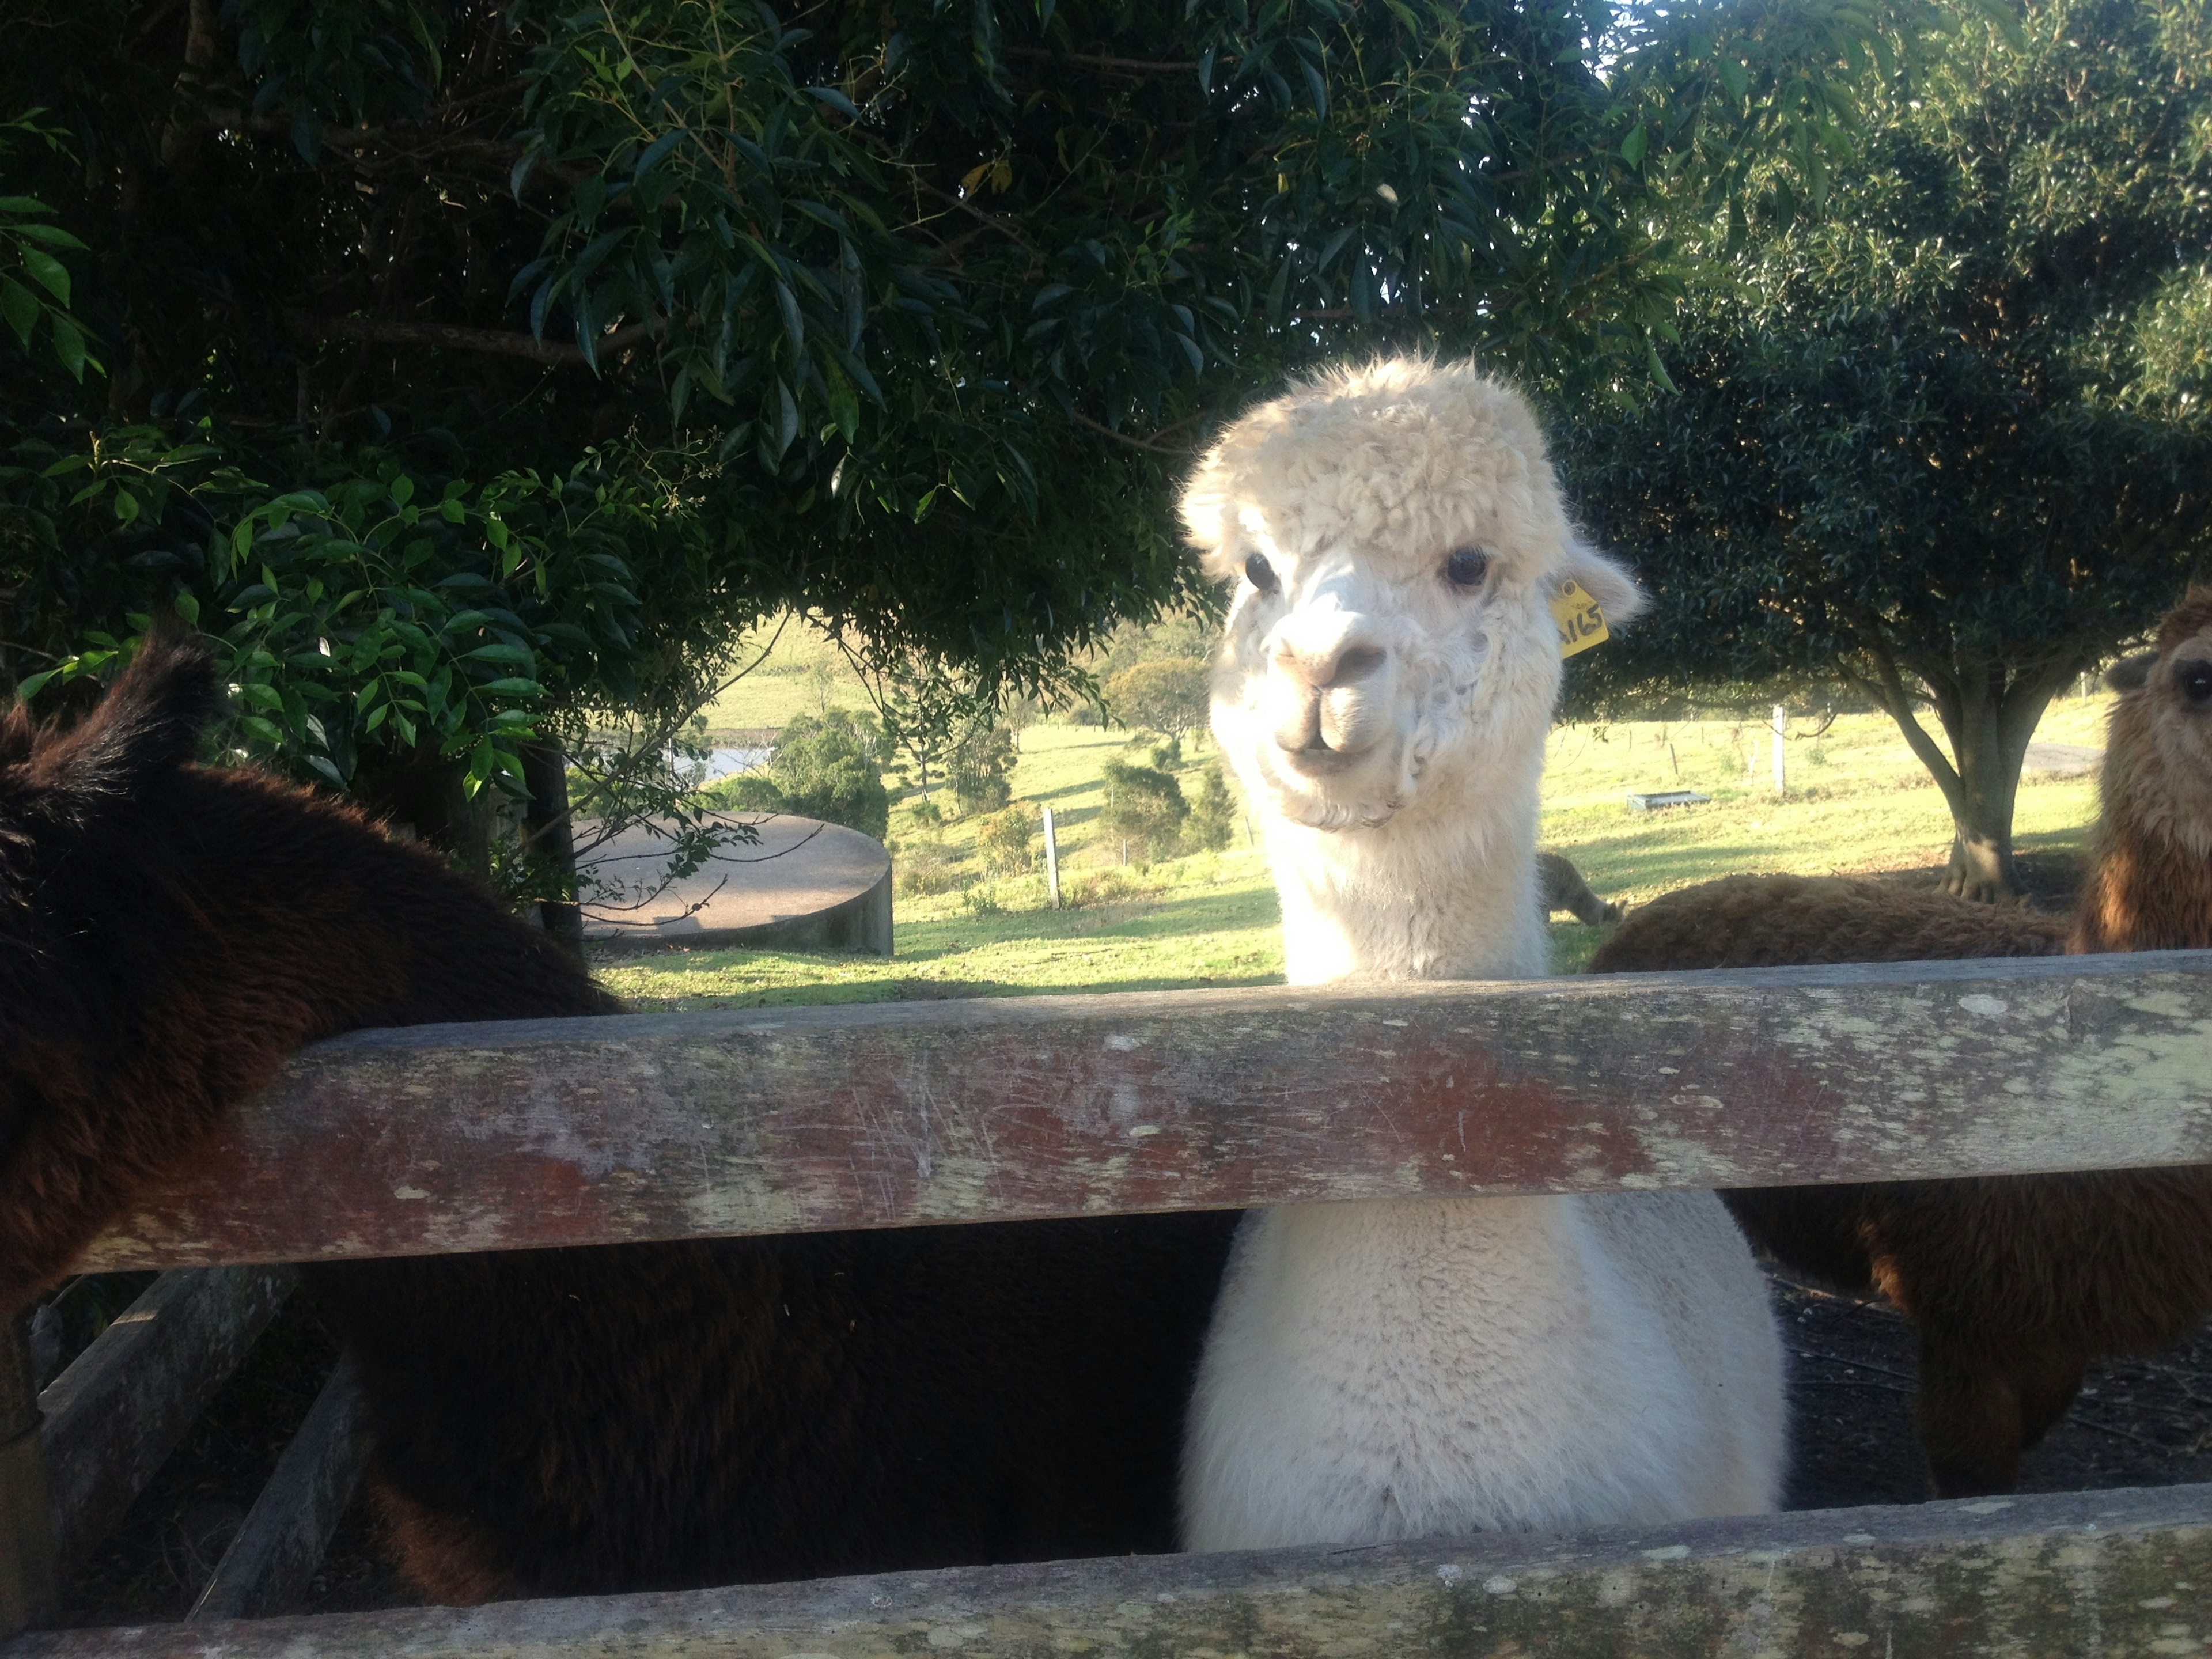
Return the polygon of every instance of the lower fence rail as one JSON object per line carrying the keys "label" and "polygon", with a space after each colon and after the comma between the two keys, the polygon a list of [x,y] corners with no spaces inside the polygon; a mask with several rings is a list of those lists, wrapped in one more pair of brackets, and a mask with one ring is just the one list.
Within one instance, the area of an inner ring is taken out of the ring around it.
{"label": "lower fence rail", "polygon": [[1385,1656],[1741,1656],[1747,1659],[1892,1659],[1917,1655],[2164,1655],[2212,1650],[2212,1486],[2191,1486],[1742,1517],[1570,1536],[1505,1534],[1377,1546],[1114,1559],[875,1576],[801,1583],[135,1629],[32,1633],[0,1646],[0,1659],[882,1659],[943,1652],[978,1659],[1079,1653],[1102,1659],[1247,1655],[1303,1659],[1385,1659]]}

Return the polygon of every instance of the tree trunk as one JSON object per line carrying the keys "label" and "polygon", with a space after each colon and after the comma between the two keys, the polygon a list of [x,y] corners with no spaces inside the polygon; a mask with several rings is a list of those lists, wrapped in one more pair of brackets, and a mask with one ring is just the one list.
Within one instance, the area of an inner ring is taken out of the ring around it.
{"label": "tree trunk", "polygon": [[[2073,655],[2018,669],[2003,661],[1970,657],[1911,661],[1909,669],[1927,688],[1924,700],[1909,690],[1886,642],[1877,640],[1871,648],[1879,673],[1871,688],[1944,794],[1954,822],[1954,839],[1942,886],[1950,893],[1986,902],[2016,902],[2021,896],[2013,852],[2013,821],[2026,749],[2048,703],[2078,672],[2081,664]],[[1933,705],[1952,752],[1948,757],[1917,719],[1913,704],[1922,700]]]}
{"label": "tree trunk", "polygon": [[489,827],[485,801],[470,801],[465,790],[465,764],[442,755],[432,745],[402,750],[371,750],[362,753],[354,782],[352,794],[373,814],[412,829],[418,839],[447,856],[457,870],[489,884]]}
{"label": "tree trunk", "polygon": [[556,744],[532,743],[522,749],[523,774],[531,798],[525,817],[526,842],[536,862],[552,872],[558,896],[538,900],[540,918],[547,933],[568,949],[580,963],[586,959],[578,876],[564,755]]}

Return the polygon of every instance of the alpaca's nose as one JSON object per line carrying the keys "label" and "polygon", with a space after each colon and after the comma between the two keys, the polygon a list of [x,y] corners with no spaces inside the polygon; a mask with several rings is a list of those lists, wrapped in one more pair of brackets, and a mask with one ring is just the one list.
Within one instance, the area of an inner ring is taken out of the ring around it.
{"label": "alpaca's nose", "polygon": [[1287,636],[1278,641],[1274,652],[1275,665],[1298,683],[1317,692],[1351,685],[1373,676],[1382,665],[1388,654],[1383,647],[1346,629],[1334,637],[1310,641]]}
{"label": "alpaca's nose", "polygon": [[1375,636],[1365,617],[1353,612],[1326,611],[1292,618],[1279,631],[1270,651],[1277,684],[1274,739],[1279,747],[1301,762],[1339,763],[1372,747],[1378,735],[1379,714],[1369,692],[1389,660],[1388,649]]}

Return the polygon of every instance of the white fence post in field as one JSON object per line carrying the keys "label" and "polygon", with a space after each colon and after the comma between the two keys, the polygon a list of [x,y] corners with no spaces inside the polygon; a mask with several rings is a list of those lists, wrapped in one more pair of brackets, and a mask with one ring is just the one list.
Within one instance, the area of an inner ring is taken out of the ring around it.
{"label": "white fence post in field", "polygon": [[1772,785],[1774,793],[1778,795],[1786,793],[1784,745],[1787,717],[1784,707],[1778,704],[1772,707]]}
{"label": "white fence post in field", "polygon": [[1054,811],[1048,805],[1042,808],[1042,816],[1046,874],[1050,903],[1053,908],[1060,908],[1060,896]]}

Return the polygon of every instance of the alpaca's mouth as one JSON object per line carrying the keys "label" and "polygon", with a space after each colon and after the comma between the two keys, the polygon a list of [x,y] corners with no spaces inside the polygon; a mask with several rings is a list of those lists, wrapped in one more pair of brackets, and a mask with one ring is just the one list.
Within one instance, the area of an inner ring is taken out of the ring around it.
{"label": "alpaca's mouth", "polygon": [[1297,773],[1308,778],[1332,777],[1340,775],[1366,760],[1371,751],[1367,750],[1350,753],[1317,743],[1296,750],[1278,749],[1281,760]]}
{"label": "alpaca's mouth", "polygon": [[1259,746],[1252,757],[1277,811],[1290,820],[1314,829],[1334,830],[1376,826],[1390,819],[1407,802],[1397,765],[1382,752],[1384,745],[1349,753],[1317,745],[1290,750],[1268,742]]}

